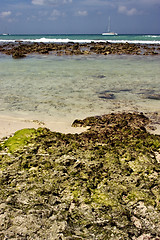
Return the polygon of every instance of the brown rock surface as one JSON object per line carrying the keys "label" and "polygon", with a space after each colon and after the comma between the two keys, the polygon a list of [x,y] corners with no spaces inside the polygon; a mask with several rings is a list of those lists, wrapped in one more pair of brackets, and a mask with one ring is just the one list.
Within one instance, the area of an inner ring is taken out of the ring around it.
{"label": "brown rock surface", "polygon": [[159,46],[160,45],[146,45],[123,43],[108,43],[110,42],[102,43],[93,43],[95,42],[82,44],[76,43],[68,43],[64,44],[52,43],[24,43],[20,41],[14,43],[2,44],[0,46],[0,52],[10,55],[11,55],[15,58],[18,58],[23,57],[27,54],[36,53],[43,54],[47,54],[66,55],[96,54],[100,54],[104,55],[113,54],[123,55],[127,54],[132,55],[156,55],[160,53]]}

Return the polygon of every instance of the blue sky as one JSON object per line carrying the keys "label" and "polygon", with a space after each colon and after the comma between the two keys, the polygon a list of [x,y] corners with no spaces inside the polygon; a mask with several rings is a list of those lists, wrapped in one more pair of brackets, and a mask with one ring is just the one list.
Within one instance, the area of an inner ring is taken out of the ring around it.
{"label": "blue sky", "polygon": [[106,28],[109,15],[111,18],[111,30],[121,34],[153,34],[155,33],[160,34],[160,0],[0,0],[0,33],[7,32],[11,34],[19,34],[42,33],[65,34],[69,33],[71,34],[102,33]]}

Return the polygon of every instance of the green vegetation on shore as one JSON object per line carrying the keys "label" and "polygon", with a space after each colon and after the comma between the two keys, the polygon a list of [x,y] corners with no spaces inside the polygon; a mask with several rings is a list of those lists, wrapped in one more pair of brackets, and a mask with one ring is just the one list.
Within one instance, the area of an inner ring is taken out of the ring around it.
{"label": "green vegetation on shore", "polygon": [[53,239],[77,240],[82,239],[110,239],[144,239],[160,239],[160,227],[159,223],[160,215],[160,136],[151,134],[146,131],[145,126],[149,123],[149,119],[142,114],[132,113],[121,113],[87,118],[83,120],[75,120],[72,126],[89,126],[88,130],[80,134],[64,134],[53,132],[45,128],[33,129],[24,129],[17,132],[13,136],[8,139],[1,141],[0,147],[1,151],[0,158],[0,217],[1,221],[0,226],[0,239]]}

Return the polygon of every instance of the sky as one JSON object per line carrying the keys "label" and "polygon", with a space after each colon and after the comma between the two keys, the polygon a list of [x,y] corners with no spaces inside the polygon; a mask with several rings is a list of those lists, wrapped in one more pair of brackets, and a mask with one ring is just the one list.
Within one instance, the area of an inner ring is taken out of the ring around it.
{"label": "sky", "polygon": [[111,30],[116,32],[119,34],[160,34],[160,0],[0,0],[0,33],[19,34],[100,34],[105,31],[106,31],[109,15],[111,19]]}

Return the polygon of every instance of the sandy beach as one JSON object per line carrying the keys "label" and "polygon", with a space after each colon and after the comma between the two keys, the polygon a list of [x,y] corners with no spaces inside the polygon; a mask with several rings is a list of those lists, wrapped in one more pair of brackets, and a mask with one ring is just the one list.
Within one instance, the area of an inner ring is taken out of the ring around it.
{"label": "sandy beach", "polygon": [[[17,131],[26,128],[34,128],[36,129],[40,127],[45,128],[47,128],[54,132],[58,132],[67,134],[68,133],[74,134],[76,133],[80,133],[86,130],[88,128],[82,127],[72,127],[72,122],[66,121],[57,121],[53,121],[41,122],[38,120],[31,120],[18,117],[17,118],[12,116],[6,115],[0,115],[0,138],[7,137],[14,134]],[[146,127],[147,131],[153,134],[157,134],[160,135],[160,133],[159,114],[156,115],[154,114],[149,113],[145,115],[150,118],[151,123]]]}
{"label": "sandy beach", "polygon": [[7,137],[14,134],[17,131],[26,128],[34,128],[36,129],[40,127],[47,128],[48,128],[52,131],[63,133],[79,133],[83,132],[86,128],[78,127],[75,128],[70,126],[72,123],[64,120],[64,122],[48,122],[44,123],[37,120],[31,120],[15,117],[4,115],[0,115],[0,138]]}

